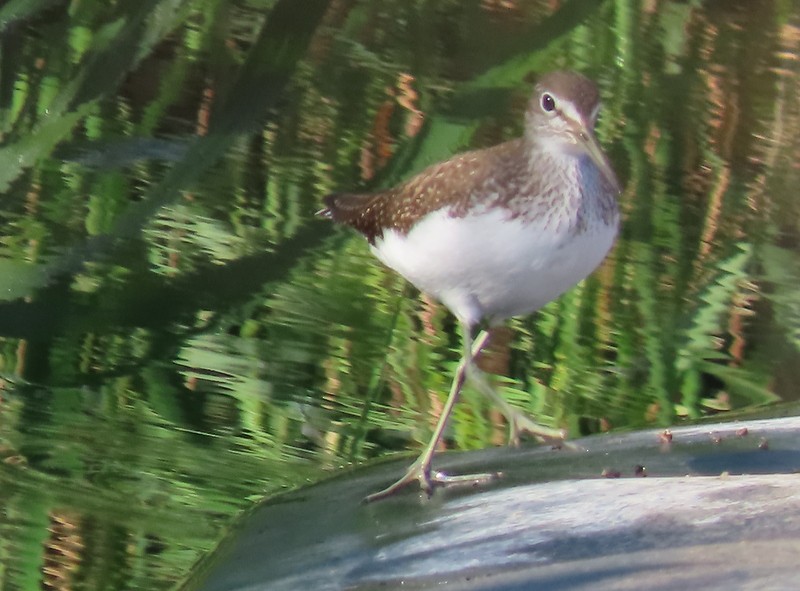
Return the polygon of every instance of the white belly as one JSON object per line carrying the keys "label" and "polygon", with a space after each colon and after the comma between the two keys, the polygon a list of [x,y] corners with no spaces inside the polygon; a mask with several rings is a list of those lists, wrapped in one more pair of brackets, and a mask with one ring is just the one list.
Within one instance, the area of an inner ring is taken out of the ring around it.
{"label": "white belly", "polygon": [[461,321],[473,325],[484,319],[491,322],[535,311],[589,275],[603,260],[613,244],[618,224],[606,225],[597,221],[577,235],[563,223],[561,229],[547,227],[541,222],[526,223],[518,219],[509,219],[500,208],[488,212],[459,218],[451,217],[443,210],[432,213],[416,224],[406,236],[391,229],[371,248],[379,259],[402,275],[418,288],[442,301]]}

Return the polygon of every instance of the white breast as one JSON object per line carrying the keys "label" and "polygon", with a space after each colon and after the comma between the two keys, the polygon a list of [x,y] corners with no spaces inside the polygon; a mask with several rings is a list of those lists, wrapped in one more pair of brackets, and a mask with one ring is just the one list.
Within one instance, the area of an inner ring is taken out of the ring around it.
{"label": "white breast", "polygon": [[510,317],[535,311],[589,275],[603,260],[613,244],[617,230],[617,219],[610,225],[595,220],[579,233],[565,224],[560,228],[546,227],[543,221],[524,222],[521,218],[511,219],[504,209],[496,208],[464,217],[451,217],[446,210],[439,210],[423,218],[405,235],[390,229],[372,247],[375,255],[388,266],[397,271],[418,288],[442,301],[460,320],[473,325],[484,319],[495,322]]}

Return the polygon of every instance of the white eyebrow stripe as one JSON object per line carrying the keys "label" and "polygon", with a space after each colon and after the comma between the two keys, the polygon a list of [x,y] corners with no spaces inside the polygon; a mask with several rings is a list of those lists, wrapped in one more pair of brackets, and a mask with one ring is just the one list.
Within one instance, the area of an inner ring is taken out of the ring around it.
{"label": "white eyebrow stripe", "polygon": [[580,113],[575,107],[573,103],[566,101],[559,101],[559,108],[563,115],[568,119],[582,123],[585,123]]}

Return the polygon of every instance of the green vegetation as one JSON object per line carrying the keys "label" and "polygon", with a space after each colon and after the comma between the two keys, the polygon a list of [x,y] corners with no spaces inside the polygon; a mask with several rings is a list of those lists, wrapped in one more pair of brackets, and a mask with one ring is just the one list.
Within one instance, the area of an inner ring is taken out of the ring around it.
{"label": "green vegetation", "polygon": [[[386,186],[463,148],[491,144],[518,134],[532,73],[560,67],[581,70],[599,81],[605,102],[598,131],[626,187],[620,202],[626,218],[619,243],[604,267],[579,287],[531,318],[515,319],[484,360],[508,399],[576,436],[609,428],[660,426],[794,397],[800,345],[800,202],[795,198],[800,148],[797,1],[734,3],[596,1],[328,0],[11,0],[0,8],[0,459],[0,589],[167,589],[180,580],[201,553],[212,548],[235,514],[265,495],[312,482],[359,461],[418,446],[426,440],[447,390],[460,345],[452,318],[373,260],[363,240],[313,217],[325,192]],[[475,392],[467,392],[450,432],[450,448],[478,448],[503,442],[503,421]]]}

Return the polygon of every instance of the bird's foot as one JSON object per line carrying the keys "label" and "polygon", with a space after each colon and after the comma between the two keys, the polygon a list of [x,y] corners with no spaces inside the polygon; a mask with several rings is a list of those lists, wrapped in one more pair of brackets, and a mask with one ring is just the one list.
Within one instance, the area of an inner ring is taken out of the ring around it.
{"label": "bird's foot", "polygon": [[544,426],[537,423],[524,413],[515,409],[510,409],[507,418],[509,425],[509,445],[519,447],[522,434],[528,434],[533,436],[542,442],[568,446],[572,448],[571,444],[565,444],[567,433],[565,429],[556,429]]}
{"label": "bird's foot", "polygon": [[423,465],[417,461],[407,470],[404,476],[388,487],[364,498],[365,503],[381,500],[393,495],[408,486],[418,483],[420,488],[428,497],[432,496],[435,488],[447,486],[476,486],[484,484],[500,477],[501,473],[488,473],[450,476],[440,472],[431,473],[430,466]]}
{"label": "bird's foot", "polygon": [[503,397],[498,394],[480,370],[473,364],[466,367],[473,382],[480,391],[498,406],[508,422],[509,428],[509,445],[520,446],[521,434],[526,433],[531,435],[543,442],[556,444],[560,446],[578,449],[573,445],[565,442],[567,435],[566,430],[550,428],[537,423],[526,414],[510,405]]}

